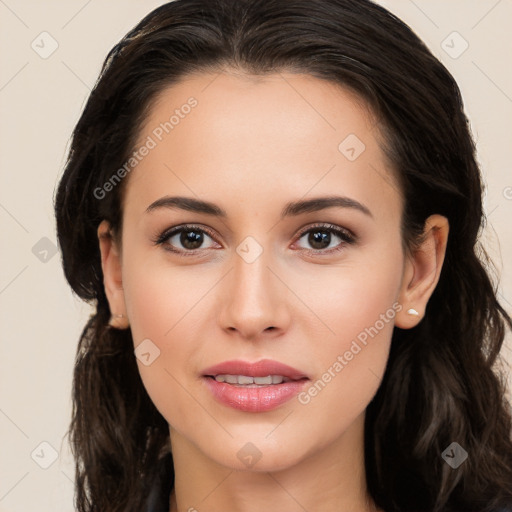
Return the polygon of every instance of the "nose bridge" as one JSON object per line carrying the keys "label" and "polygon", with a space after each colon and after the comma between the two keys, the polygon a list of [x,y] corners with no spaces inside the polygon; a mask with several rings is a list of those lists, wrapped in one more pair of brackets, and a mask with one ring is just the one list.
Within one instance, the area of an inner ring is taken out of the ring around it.
{"label": "nose bridge", "polygon": [[[265,251],[253,261],[246,260],[239,253],[234,258],[234,270],[233,274],[235,295],[238,295],[238,299],[241,303],[245,302],[257,304],[272,295],[272,284],[269,279],[270,272],[268,269],[269,262],[268,251]],[[244,249],[240,247],[240,252]]]}
{"label": "nose bridge", "polygon": [[222,327],[231,330],[235,329],[245,336],[250,337],[256,336],[270,327],[277,329],[284,328],[287,323],[285,296],[282,283],[275,277],[268,267],[273,268],[272,251],[264,247],[253,239],[249,236],[239,244],[233,257],[233,270],[229,279],[229,292],[225,295],[222,307],[221,318]]}

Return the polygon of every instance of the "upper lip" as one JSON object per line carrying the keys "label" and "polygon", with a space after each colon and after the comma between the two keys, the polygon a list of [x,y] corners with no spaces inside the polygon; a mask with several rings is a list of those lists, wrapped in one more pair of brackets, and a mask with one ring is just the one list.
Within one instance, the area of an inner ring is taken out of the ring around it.
{"label": "upper lip", "polygon": [[270,375],[279,375],[294,380],[309,378],[304,373],[294,368],[274,360],[264,359],[252,363],[240,360],[232,360],[223,362],[207,368],[201,373],[206,376],[229,375],[240,375],[256,377],[264,377]]}

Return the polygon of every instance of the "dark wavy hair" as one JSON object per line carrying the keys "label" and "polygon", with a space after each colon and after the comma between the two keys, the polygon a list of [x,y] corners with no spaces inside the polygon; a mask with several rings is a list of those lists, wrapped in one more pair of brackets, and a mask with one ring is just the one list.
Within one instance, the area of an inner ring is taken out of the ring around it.
{"label": "dark wavy hair", "polygon": [[[378,506],[389,512],[489,512],[512,506],[512,410],[506,399],[506,372],[500,350],[511,319],[499,302],[494,268],[478,238],[486,222],[482,206],[482,182],[474,144],[458,86],[451,75],[407,25],[385,9],[367,0],[175,0],[152,11],[110,51],[73,133],[65,169],[55,195],[56,225],[65,276],[76,295],[96,306],[79,340],[73,382],[73,416],[68,433],[76,463],[75,502],[78,512],[144,511],[153,481],[161,474],[165,453],[169,458],[169,427],[148,396],[137,369],[130,329],[120,330],[107,327],[111,313],[104,289],[97,229],[103,218],[110,222],[113,233],[121,233],[124,180],[100,201],[94,194],[130,156],[149,108],[158,93],[194,72],[218,72],[228,68],[255,75],[285,72],[302,73],[335,83],[356,93],[376,115],[383,150],[393,164],[405,202],[401,228],[404,247],[409,251],[417,243],[427,217],[435,212],[449,219],[450,233],[443,269],[422,321],[413,330],[394,329],[388,363],[381,386],[368,406],[365,427],[365,460],[368,491]],[[458,469],[452,469],[440,455],[455,440],[470,454]],[[172,482],[174,475],[172,463],[165,476]]]}

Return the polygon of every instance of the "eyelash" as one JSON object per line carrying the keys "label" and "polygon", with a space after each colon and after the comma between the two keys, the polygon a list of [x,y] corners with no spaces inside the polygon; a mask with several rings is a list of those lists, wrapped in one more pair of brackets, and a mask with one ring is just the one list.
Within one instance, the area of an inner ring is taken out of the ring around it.
{"label": "eyelash", "polygon": [[[346,244],[351,245],[357,241],[357,237],[350,231],[332,224],[319,223],[308,227],[300,232],[296,237],[296,241],[300,240],[304,235],[316,230],[333,233],[343,241],[335,247],[327,250],[317,249],[303,249],[306,253],[316,255],[330,255],[344,249]],[[169,244],[165,245],[166,241],[173,236],[182,232],[193,231],[200,233],[206,234],[215,241],[215,236],[209,229],[190,224],[178,226],[166,230],[152,240],[155,245],[162,245],[164,250],[184,256],[197,256],[198,252],[206,250],[204,249],[185,250],[179,249],[175,249]]]}

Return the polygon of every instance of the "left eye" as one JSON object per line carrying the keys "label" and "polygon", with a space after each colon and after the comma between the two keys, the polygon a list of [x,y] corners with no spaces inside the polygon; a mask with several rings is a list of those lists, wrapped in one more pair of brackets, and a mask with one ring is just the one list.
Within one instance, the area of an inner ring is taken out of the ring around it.
{"label": "left eye", "polygon": [[[345,243],[349,244],[354,242],[354,237],[347,231],[334,226],[318,226],[320,227],[311,228],[301,234],[299,240],[306,238],[307,242],[313,249],[304,248],[307,250],[326,252],[330,252],[330,249],[336,249]],[[336,239],[341,240],[332,246],[331,243],[336,241]]]}

